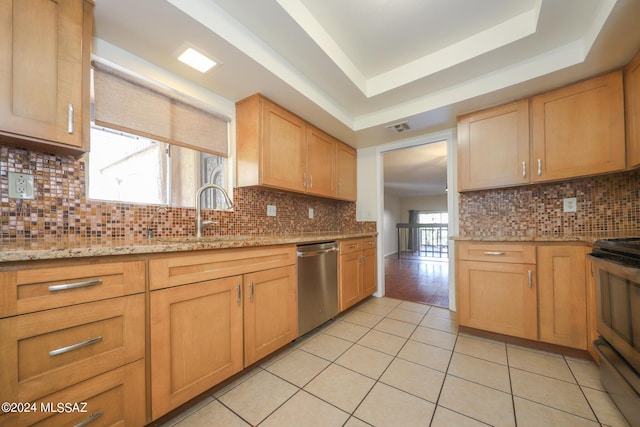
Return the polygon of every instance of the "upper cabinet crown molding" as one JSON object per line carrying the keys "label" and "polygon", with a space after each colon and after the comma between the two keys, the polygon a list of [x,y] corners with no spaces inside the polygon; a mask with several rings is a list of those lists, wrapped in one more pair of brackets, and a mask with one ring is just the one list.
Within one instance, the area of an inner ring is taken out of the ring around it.
{"label": "upper cabinet crown molding", "polygon": [[9,141],[13,145],[45,148],[50,151],[78,155],[89,150],[89,103],[90,45],[92,37],[92,25],[93,2],[78,0],[55,2],[48,0],[20,1],[2,0],[0,10],[0,130],[1,140]]}
{"label": "upper cabinet crown molding", "polygon": [[339,199],[355,201],[356,151],[261,95],[257,94],[236,103],[236,136],[237,186],[258,186]]}

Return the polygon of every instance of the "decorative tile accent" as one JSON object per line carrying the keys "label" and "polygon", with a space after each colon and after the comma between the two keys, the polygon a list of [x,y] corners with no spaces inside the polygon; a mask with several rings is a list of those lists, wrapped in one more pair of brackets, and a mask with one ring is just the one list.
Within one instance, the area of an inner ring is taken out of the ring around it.
{"label": "decorative tile accent", "polygon": [[[107,238],[145,237],[150,220],[156,236],[168,237],[194,236],[195,209],[168,207],[156,213],[160,206],[87,200],[85,164],[82,160],[0,145],[0,240],[39,239],[64,236]],[[251,188],[235,188],[234,193],[234,212],[214,211],[204,211],[205,219],[215,221],[215,225],[205,230],[206,235],[272,235],[317,232],[376,232],[376,222],[357,222],[355,203],[319,198],[310,196]],[[29,173],[34,176],[35,200],[12,199],[8,198],[8,172]],[[277,217],[266,217],[266,205],[277,205]],[[308,208],[314,208],[314,219],[308,219]]]}
{"label": "decorative tile accent", "polygon": [[[603,235],[637,234],[640,229],[640,170],[585,178],[556,183],[539,184],[519,187],[460,193],[460,237],[547,237]],[[563,213],[563,198],[577,197],[577,213]]]}

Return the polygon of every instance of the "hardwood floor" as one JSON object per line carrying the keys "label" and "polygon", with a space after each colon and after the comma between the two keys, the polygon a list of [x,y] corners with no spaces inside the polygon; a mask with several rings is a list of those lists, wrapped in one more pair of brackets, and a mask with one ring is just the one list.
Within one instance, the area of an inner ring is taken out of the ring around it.
{"label": "hardwood floor", "polygon": [[385,296],[402,300],[423,303],[448,308],[449,302],[448,262],[418,259],[397,258],[396,254],[385,257],[384,261],[385,275]]}

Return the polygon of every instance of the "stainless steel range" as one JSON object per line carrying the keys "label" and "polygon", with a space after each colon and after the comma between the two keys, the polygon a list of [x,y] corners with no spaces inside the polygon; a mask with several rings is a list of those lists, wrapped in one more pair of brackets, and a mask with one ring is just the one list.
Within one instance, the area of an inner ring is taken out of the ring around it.
{"label": "stainless steel range", "polygon": [[588,256],[593,262],[596,281],[596,295],[597,327],[600,337],[594,346],[600,358],[601,381],[604,387],[632,427],[640,427],[640,237],[623,239],[599,240],[594,245],[592,253]]}

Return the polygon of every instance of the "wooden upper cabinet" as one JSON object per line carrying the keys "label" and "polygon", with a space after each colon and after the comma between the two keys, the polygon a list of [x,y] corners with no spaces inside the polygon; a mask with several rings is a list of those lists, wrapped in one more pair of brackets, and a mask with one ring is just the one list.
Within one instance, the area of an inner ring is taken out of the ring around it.
{"label": "wooden upper cabinet", "polygon": [[627,166],[631,168],[640,165],[640,51],[628,65],[625,70],[625,101],[627,140]]}
{"label": "wooden upper cabinet", "polygon": [[329,135],[306,122],[287,110],[275,104],[261,95],[257,94],[236,103],[236,137],[237,185],[241,187],[248,186],[261,186],[321,196],[355,201],[355,182],[356,152]]}
{"label": "wooden upper cabinet", "polygon": [[622,72],[618,71],[536,96],[532,100],[532,161],[534,168],[531,181],[537,182],[592,175],[625,169],[624,102]]}
{"label": "wooden upper cabinet", "polygon": [[78,154],[88,150],[89,134],[89,69],[93,3],[83,0],[52,1],[48,0],[0,0],[0,134],[20,145],[29,146],[46,144],[61,152]]}
{"label": "wooden upper cabinet", "polygon": [[459,191],[471,190],[525,184],[529,182],[530,169],[529,160],[529,111],[527,99],[498,107],[466,115],[459,118],[458,125],[458,151]]}
{"label": "wooden upper cabinet", "polygon": [[332,137],[312,126],[307,126],[307,168],[305,176],[307,192],[313,194],[329,197],[333,197],[336,193],[336,148],[337,142]]}
{"label": "wooden upper cabinet", "polygon": [[355,150],[351,147],[342,143],[338,143],[336,151],[336,161],[337,177],[336,194],[337,198],[350,201],[356,201],[357,197],[357,155]]}

